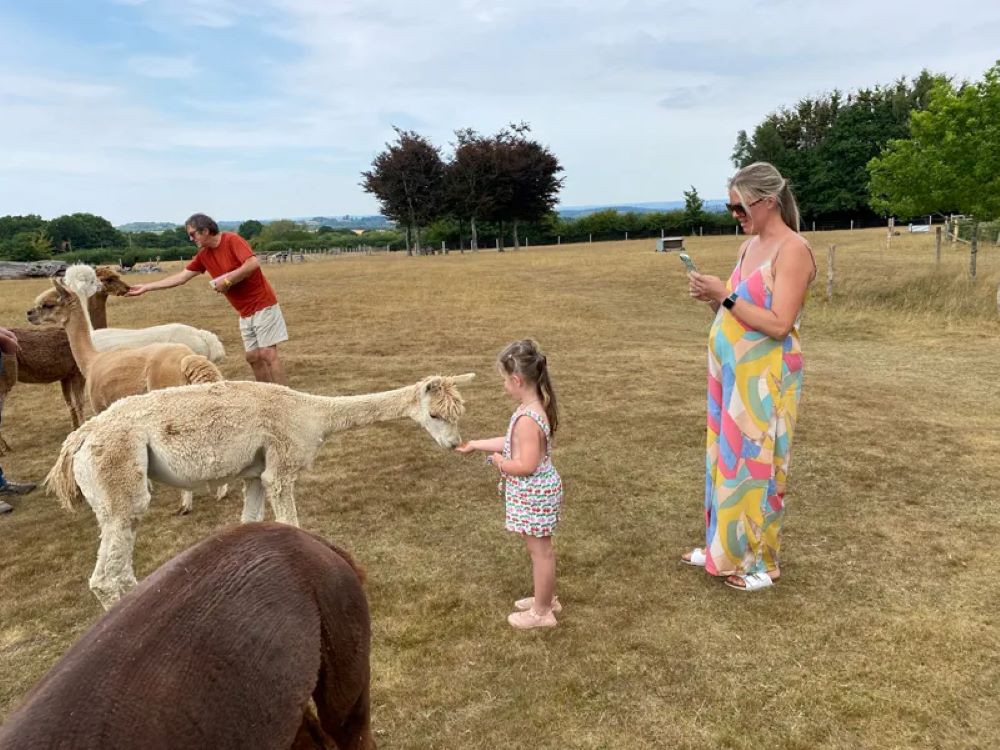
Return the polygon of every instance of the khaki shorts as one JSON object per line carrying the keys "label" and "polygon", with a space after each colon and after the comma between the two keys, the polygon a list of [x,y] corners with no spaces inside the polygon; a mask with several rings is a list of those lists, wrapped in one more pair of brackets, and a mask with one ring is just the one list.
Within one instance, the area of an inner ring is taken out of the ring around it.
{"label": "khaki shorts", "polygon": [[240,330],[246,351],[273,346],[285,341],[289,338],[285,322],[279,304],[271,306],[258,311],[249,317],[241,317],[239,322]]}

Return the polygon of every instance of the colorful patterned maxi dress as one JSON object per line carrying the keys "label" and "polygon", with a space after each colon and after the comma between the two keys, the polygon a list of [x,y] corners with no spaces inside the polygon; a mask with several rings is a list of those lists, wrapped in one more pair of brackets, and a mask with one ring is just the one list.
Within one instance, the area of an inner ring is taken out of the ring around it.
{"label": "colorful patterned maxi dress", "polygon": [[[766,573],[779,567],[780,536],[791,442],[795,425],[802,378],[802,357],[798,330],[801,310],[791,331],[781,342],[743,324],[732,312],[720,306],[709,335],[707,436],[705,503],[707,572],[714,575]],[[770,310],[774,283],[773,258],[741,280],[742,254],[726,286],[729,291],[757,306]]]}
{"label": "colorful patterned maxi dress", "polygon": [[553,535],[560,515],[563,491],[561,478],[551,462],[551,434],[548,422],[538,413],[519,406],[512,415],[505,438],[502,454],[505,459],[511,459],[511,441],[515,423],[522,416],[532,419],[542,431],[546,440],[546,451],[535,472],[527,476],[501,475],[500,489],[505,499],[506,520],[505,527],[508,531],[539,537]]}

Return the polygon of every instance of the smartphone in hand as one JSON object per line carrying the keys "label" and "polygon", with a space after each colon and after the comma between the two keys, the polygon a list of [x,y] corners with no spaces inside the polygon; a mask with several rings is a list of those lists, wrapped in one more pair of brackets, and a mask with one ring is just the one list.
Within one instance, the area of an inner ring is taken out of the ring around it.
{"label": "smartphone in hand", "polygon": [[678,255],[679,259],[683,262],[688,272],[696,272],[697,274],[698,270],[695,264],[688,254],[683,252]]}

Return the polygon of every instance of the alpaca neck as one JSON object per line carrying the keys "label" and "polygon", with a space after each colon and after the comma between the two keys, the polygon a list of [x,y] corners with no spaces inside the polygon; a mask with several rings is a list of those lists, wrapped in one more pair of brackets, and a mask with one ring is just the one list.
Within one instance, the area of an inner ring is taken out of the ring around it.
{"label": "alpaca neck", "polygon": [[90,330],[107,328],[107,322],[106,305],[108,296],[106,291],[100,291],[88,299],[85,310],[88,314],[88,321]]}
{"label": "alpaca neck", "polygon": [[340,397],[329,397],[315,396],[317,409],[324,417],[324,435],[358,426],[408,417],[413,404],[413,385],[402,388],[378,393]]}
{"label": "alpaca neck", "polygon": [[85,378],[89,377],[90,364],[98,352],[94,346],[92,339],[89,321],[86,316],[85,307],[79,302],[78,298],[69,304],[68,311],[69,315],[64,327],[66,331],[73,356],[78,366]]}

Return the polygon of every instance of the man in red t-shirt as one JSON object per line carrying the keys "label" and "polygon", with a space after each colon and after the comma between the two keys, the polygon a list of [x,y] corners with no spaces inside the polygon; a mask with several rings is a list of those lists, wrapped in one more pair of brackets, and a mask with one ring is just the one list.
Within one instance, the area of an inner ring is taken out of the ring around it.
{"label": "man in red t-shirt", "polygon": [[155,282],[133,286],[126,296],[139,296],[149,291],[179,286],[207,271],[211,278],[210,285],[216,293],[223,293],[240,315],[240,328],[246,352],[246,359],[258,381],[287,384],[287,379],[277,351],[277,344],[288,339],[287,329],[273,289],[261,271],[259,262],[247,242],[236,233],[220,232],[216,222],[205,214],[194,214],[185,223],[189,238],[199,247],[198,252],[182,271]]}

